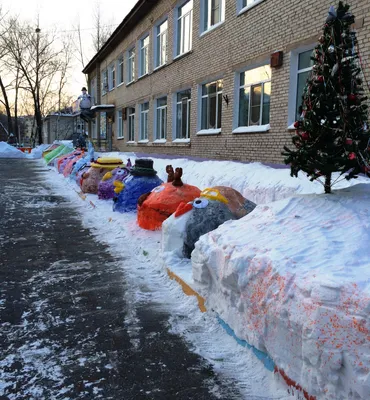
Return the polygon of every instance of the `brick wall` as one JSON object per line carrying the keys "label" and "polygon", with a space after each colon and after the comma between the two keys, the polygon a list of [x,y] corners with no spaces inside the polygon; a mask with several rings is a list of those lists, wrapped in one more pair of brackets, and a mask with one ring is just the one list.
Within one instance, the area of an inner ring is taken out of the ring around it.
{"label": "brick wall", "polygon": [[[226,0],[225,22],[214,29],[200,36],[200,1],[194,1],[193,12],[193,41],[192,52],[174,60],[174,35],[175,13],[174,8],[178,3],[171,0],[160,0],[148,15],[139,21],[134,29],[125,36],[119,44],[90,76],[98,75],[98,97],[100,93],[100,71],[107,67],[123,53],[125,57],[125,79],[127,66],[127,56],[126,51],[134,45],[136,46],[136,78],[138,74],[138,42],[143,35],[150,33],[149,60],[149,74],[129,85],[123,84],[100,98],[102,104],[115,104],[117,110],[124,107],[136,106],[135,135],[135,143],[127,144],[127,120],[124,125],[124,140],[116,140],[116,121],[113,127],[113,147],[123,151],[135,151],[145,153],[155,153],[247,161],[256,161],[282,163],[281,152],[284,144],[290,144],[292,131],[288,130],[288,112],[291,52],[305,45],[315,45],[325,21],[331,1],[319,0],[313,3],[307,0],[299,2],[288,0],[283,3],[278,0],[264,0],[244,13],[237,16],[236,0]],[[235,97],[235,79],[237,72],[251,66],[269,62],[270,54],[277,50],[284,51],[283,66],[272,70],[270,108],[270,130],[266,132],[232,134]],[[223,94],[228,96],[230,104],[222,103],[222,133],[217,135],[197,135],[198,107],[198,86],[215,78],[223,78]],[[190,143],[173,143],[172,134],[173,96],[178,90],[191,88],[191,102]],[[370,65],[370,2],[366,0],[352,0],[351,10],[356,17],[358,39],[364,66]],[[168,60],[167,65],[153,72],[153,26],[166,16],[168,17]],[[154,115],[156,98],[164,95],[168,95],[167,143],[154,143]],[[138,143],[139,131],[139,103],[150,101],[149,118],[149,143]],[[370,71],[367,67],[366,76],[370,84]]]}

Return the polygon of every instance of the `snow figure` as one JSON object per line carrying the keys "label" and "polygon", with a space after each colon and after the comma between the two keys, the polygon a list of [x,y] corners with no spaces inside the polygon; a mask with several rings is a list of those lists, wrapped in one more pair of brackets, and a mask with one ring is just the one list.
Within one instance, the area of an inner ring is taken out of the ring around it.
{"label": "snow figure", "polygon": [[81,188],[84,193],[88,193],[97,194],[98,192],[98,185],[100,181],[108,170],[112,170],[120,166],[125,167],[121,159],[105,157],[106,158],[98,158],[96,162],[92,162],[89,170],[82,175]]}
{"label": "snow figure", "polygon": [[176,168],[175,173],[171,165],[166,166],[166,171],[168,174],[168,178],[167,182],[153,189],[151,192],[141,196],[138,202],[138,216],[137,220],[140,227],[145,229],[152,230],[160,229],[163,223],[170,215],[174,213],[181,202],[185,202],[186,203],[193,200],[201,194],[200,189],[192,185],[184,184],[181,179],[182,175],[182,168]]}
{"label": "snow figure", "polygon": [[114,188],[118,186],[116,182],[123,182],[125,178],[129,177],[130,169],[126,167],[123,168],[119,167],[111,171],[107,172],[103,177],[98,186],[98,195],[99,199],[113,199],[116,194]]}
{"label": "snow figure", "polygon": [[85,154],[84,152],[80,152],[80,153],[75,155],[75,156],[68,160],[64,168],[63,173],[64,177],[66,177],[70,175],[73,169],[77,162],[85,156]]}
{"label": "snow figure", "polygon": [[79,168],[76,172],[75,179],[76,182],[81,189],[84,174],[91,168],[91,166],[90,162],[86,162],[86,160]]}
{"label": "snow figure", "polygon": [[69,156],[74,150],[74,149],[70,147],[66,146],[61,146],[61,148],[56,148],[57,152],[55,154],[54,151],[49,154],[45,159],[47,158],[49,159],[48,164],[48,166],[52,166],[56,167],[57,166],[57,162],[59,159],[61,157],[68,154]]}
{"label": "snow figure", "polygon": [[124,183],[117,182],[114,183],[116,188],[115,192],[119,194],[114,199],[113,211],[121,212],[136,211],[139,198],[144,194],[149,192],[163,182],[156,174],[156,172],[153,168],[153,160],[149,159],[137,159],[134,166],[131,171],[131,175],[127,177]]}
{"label": "snow figure", "polygon": [[81,154],[81,151],[75,151],[71,153],[63,156],[57,159],[56,164],[57,162],[57,169],[59,173],[63,173],[64,169],[68,162],[68,161]]}
{"label": "snow figure", "polygon": [[246,199],[238,192],[232,188],[224,187],[206,188],[201,192],[200,197],[189,203],[181,203],[174,214],[166,221],[163,224],[162,249],[165,252],[170,251],[174,252],[179,256],[190,258],[196,243],[201,236],[217,228],[226,221],[238,219],[246,215],[254,209],[256,205]]}

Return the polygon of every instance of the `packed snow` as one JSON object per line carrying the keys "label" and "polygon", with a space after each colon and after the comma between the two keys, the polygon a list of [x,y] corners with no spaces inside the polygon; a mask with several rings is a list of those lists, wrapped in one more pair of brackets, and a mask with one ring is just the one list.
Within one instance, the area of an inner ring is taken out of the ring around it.
{"label": "packed snow", "polygon": [[[177,272],[188,284],[205,296],[208,310],[213,310],[230,325],[238,337],[270,355],[277,366],[318,400],[369,399],[370,360],[368,324],[370,305],[368,278],[370,272],[367,248],[370,190],[367,178],[362,177],[348,182],[338,176],[334,194],[325,196],[320,182],[309,182],[303,174],[298,179],[290,177],[288,168],[275,169],[259,163],[246,164],[227,161],[192,161],[185,159],[152,158],[160,179],[166,180],[165,165],[184,168],[183,182],[203,188],[219,185],[230,186],[258,205],[253,212],[240,220],[226,222],[216,230],[201,237],[192,256],[192,261],[181,258],[182,235],[185,218],[180,218],[169,236],[165,222],[163,232],[144,231],[138,227],[135,213],[118,214],[112,211],[112,200],[98,200],[97,195],[87,195],[84,202],[79,195],[77,185],[52,170],[46,177],[57,192],[69,197],[72,203],[81,210],[84,224],[95,231],[98,238],[109,245],[113,253],[130,259],[132,283],[143,280],[152,285],[153,299],[172,312],[172,330],[185,336],[195,347],[196,351],[213,363],[217,371],[238,381],[246,398],[256,398],[262,394],[267,399],[291,399],[286,387],[276,375],[268,371],[250,350],[240,346],[221,329],[213,312],[200,313],[195,298],[186,298],[177,285],[167,278],[166,267]],[[113,156],[134,162],[136,157],[134,153],[110,153],[103,156]]]}
{"label": "packed snow", "polygon": [[21,151],[13,146],[12,146],[5,142],[0,142],[0,158],[26,158],[26,154]]}

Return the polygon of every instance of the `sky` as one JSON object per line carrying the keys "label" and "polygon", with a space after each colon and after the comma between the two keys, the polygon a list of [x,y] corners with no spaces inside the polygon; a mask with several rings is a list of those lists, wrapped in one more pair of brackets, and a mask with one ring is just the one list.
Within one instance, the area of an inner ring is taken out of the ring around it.
{"label": "sky", "polygon": [[[41,34],[46,31],[56,27],[64,35],[73,34],[76,38],[75,26],[80,22],[83,41],[83,48],[85,56],[85,65],[94,55],[94,51],[92,47],[93,21],[94,10],[97,3],[95,0],[65,0],[61,1],[51,0],[2,0],[1,5],[3,11],[18,15],[22,20],[35,21],[35,28],[38,14],[39,16]],[[112,25],[113,30],[119,24],[132,8],[138,0],[99,0],[103,25]],[[76,94],[76,98],[80,93],[81,87],[86,85],[86,81],[82,72],[82,65],[76,59],[73,64],[69,84],[69,90],[71,95]]]}

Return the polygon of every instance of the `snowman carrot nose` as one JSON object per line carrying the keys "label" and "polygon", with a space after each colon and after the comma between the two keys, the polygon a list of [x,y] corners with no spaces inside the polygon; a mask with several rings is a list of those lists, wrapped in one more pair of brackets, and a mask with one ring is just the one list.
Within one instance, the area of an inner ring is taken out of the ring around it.
{"label": "snowman carrot nose", "polygon": [[186,213],[192,210],[193,207],[191,203],[189,203],[181,202],[177,208],[175,212],[175,217],[178,217],[185,214]]}

